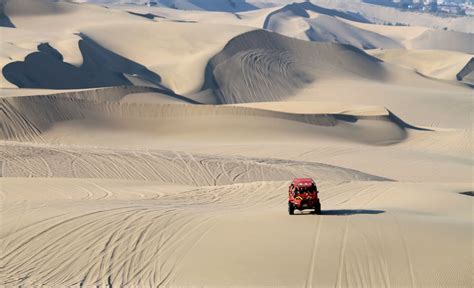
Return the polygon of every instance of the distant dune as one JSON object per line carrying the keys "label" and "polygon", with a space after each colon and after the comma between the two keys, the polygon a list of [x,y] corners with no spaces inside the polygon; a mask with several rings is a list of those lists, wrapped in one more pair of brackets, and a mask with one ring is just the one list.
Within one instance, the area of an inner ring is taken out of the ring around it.
{"label": "distant dune", "polygon": [[420,26],[438,30],[444,29],[466,33],[474,33],[474,28],[472,25],[472,17],[440,17],[434,14],[426,13],[403,11],[390,7],[386,7],[364,3],[360,0],[311,0],[312,3],[323,6],[330,9],[336,9],[359,14],[371,22],[377,24],[385,24],[389,23],[393,25],[400,24],[398,25]]}
{"label": "distant dune", "polygon": [[[419,73],[434,78],[454,81],[463,79],[468,80],[469,77],[466,77],[470,72],[468,65],[473,56],[470,54],[447,51],[414,49],[415,50],[393,49],[386,50],[379,50],[370,52],[371,55],[375,56],[384,61],[413,69]],[[465,68],[465,72],[461,72]],[[459,72],[462,74],[458,76]]]}
{"label": "distant dune", "polygon": [[217,94],[221,103],[236,103],[269,101],[284,99],[292,95],[294,90],[305,86],[321,79],[335,77],[356,77],[383,80],[385,71],[380,61],[351,46],[326,43],[312,43],[296,40],[260,30],[239,36],[230,41],[223,50],[210,61],[207,68],[208,83],[204,88],[209,88],[217,89]]}
{"label": "distant dune", "polygon": [[329,10],[306,2],[291,4],[283,7],[269,14],[265,20],[263,28],[285,35],[304,40],[326,42],[335,42],[343,44],[349,44],[361,49],[384,48],[400,48],[401,44],[394,40],[385,36],[358,28],[339,20],[340,17],[347,20],[367,23],[368,21],[359,15],[348,13],[343,13],[337,10]]}
{"label": "distant dune", "polygon": [[410,43],[411,47],[417,49],[430,49],[447,50],[463,52],[471,54],[474,54],[474,45],[471,44],[474,42],[474,34],[470,33],[469,34],[465,33],[456,32],[436,31],[428,30],[418,37],[414,39]]}
{"label": "distant dune", "polygon": [[[451,50],[473,54],[473,50],[474,34],[451,31],[443,31],[417,27],[402,26],[398,27],[377,25],[359,14],[347,12],[335,9],[326,9],[307,2],[290,4],[270,13],[265,20],[263,28],[288,36],[311,41],[334,42],[351,45],[363,49],[386,48],[403,48]],[[409,38],[413,33],[420,33],[416,36]]]}

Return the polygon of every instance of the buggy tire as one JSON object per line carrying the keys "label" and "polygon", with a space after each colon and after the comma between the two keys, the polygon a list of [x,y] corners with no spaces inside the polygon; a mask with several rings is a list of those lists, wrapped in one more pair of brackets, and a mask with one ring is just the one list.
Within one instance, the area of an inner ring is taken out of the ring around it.
{"label": "buggy tire", "polygon": [[318,201],[314,208],[314,213],[317,215],[321,215],[321,203]]}
{"label": "buggy tire", "polygon": [[292,203],[289,202],[288,205],[288,211],[289,215],[294,215],[294,211],[295,209]]}

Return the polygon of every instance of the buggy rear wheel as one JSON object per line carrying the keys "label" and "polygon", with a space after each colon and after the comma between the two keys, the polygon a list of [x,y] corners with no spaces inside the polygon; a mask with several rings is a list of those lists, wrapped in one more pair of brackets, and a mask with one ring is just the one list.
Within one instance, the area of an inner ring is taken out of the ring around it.
{"label": "buggy rear wheel", "polygon": [[292,203],[288,202],[288,211],[289,215],[294,215],[294,211],[295,209]]}
{"label": "buggy rear wheel", "polygon": [[314,209],[314,213],[318,215],[321,215],[321,203],[318,201],[315,206]]}

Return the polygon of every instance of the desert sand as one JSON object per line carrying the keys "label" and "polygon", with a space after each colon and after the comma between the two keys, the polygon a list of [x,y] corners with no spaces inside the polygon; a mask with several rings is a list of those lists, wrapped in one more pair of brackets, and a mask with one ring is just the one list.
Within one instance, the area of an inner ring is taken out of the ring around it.
{"label": "desert sand", "polygon": [[[17,0],[0,2],[0,121],[0,216],[1,286],[80,286],[173,287],[192,286],[215,287],[473,287],[473,87],[473,33],[461,23],[474,24],[472,17],[450,19],[427,15],[420,16],[352,1],[317,1],[285,5],[284,1],[247,1],[259,10],[239,3],[244,12],[196,11],[138,5],[78,3],[69,1]],[[289,217],[287,210],[287,187],[294,177],[314,177],[321,193],[322,215],[311,215],[308,210]],[[411,26],[386,26],[382,23],[404,17]],[[192,10],[206,6],[184,6]]]}

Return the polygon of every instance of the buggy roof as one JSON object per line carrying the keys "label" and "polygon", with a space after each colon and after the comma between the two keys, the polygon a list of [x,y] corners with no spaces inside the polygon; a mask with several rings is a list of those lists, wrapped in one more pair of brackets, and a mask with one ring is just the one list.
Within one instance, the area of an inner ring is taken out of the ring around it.
{"label": "buggy roof", "polygon": [[314,183],[313,179],[309,178],[295,178],[292,183],[294,186],[299,187],[306,187],[314,185]]}

